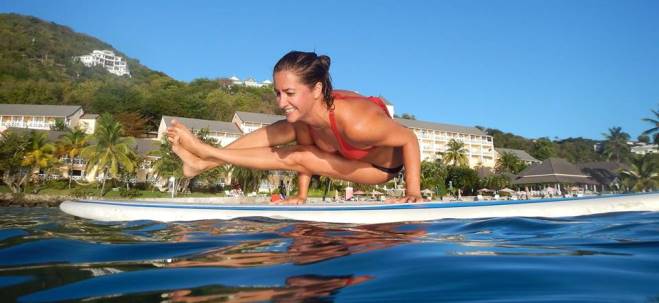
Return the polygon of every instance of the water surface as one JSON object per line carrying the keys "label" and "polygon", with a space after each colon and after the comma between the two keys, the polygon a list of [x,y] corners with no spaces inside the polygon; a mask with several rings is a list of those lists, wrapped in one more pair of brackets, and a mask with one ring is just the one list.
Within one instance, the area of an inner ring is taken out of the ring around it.
{"label": "water surface", "polygon": [[0,208],[0,298],[2,302],[58,302],[62,301],[111,302],[435,302],[458,301],[517,302],[546,301],[583,302],[659,302],[659,213],[646,212],[622,213],[559,219],[524,218],[500,218],[469,220],[443,220],[419,223],[363,225],[309,223],[266,219],[164,223],[149,221],[105,223],[76,218],[53,208]]}

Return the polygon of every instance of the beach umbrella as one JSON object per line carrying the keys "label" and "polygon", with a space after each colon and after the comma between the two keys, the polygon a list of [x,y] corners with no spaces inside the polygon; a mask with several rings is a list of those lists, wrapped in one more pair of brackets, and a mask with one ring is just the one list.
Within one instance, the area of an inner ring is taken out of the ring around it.
{"label": "beach umbrella", "polygon": [[367,194],[363,191],[359,190],[355,191],[352,193],[355,195],[363,195]]}
{"label": "beach umbrella", "polygon": [[477,191],[479,192],[492,192],[492,190],[486,188],[482,188]]}
{"label": "beach umbrella", "polygon": [[500,190],[502,192],[503,192],[512,193],[510,194],[517,193],[515,191],[509,188],[505,188]]}

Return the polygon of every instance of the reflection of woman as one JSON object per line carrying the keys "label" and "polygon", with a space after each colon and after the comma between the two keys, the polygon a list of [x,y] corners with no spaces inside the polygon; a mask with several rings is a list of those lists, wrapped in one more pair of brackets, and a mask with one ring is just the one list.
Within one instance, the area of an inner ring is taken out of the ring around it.
{"label": "reflection of woman", "polygon": [[[227,163],[257,169],[293,170],[299,173],[299,192],[297,197],[289,197],[287,203],[304,203],[311,175],[317,174],[364,184],[378,184],[394,178],[405,166],[407,195],[399,200],[405,202],[422,201],[419,182],[420,158],[418,142],[413,132],[390,118],[386,107],[380,98],[365,97],[353,92],[333,90],[329,72],[330,58],[310,53],[293,51],[281,58],[274,67],[274,87],[279,107],[286,113],[286,119],[260,129],[242,137],[225,148],[219,149],[202,143],[183,125],[174,120],[167,133],[173,150],[184,161],[184,173],[188,176],[193,176],[205,170]],[[285,145],[296,141],[297,145]]]}
{"label": "reflection of woman", "polygon": [[246,242],[238,245],[226,247],[187,259],[175,260],[171,263],[166,264],[167,267],[197,267],[201,266],[246,267],[274,265],[287,263],[298,264],[310,264],[344,256],[382,249],[412,242],[426,234],[425,229],[416,229],[401,231],[397,230],[400,224],[386,224],[347,228],[349,229],[326,227],[314,224],[295,224],[293,229],[279,235],[293,239],[285,251],[271,251],[267,248],[278,246],[278,240],[272,239]]}
{"label": "reflection of woman", "polygon": [[235,303],[244,302],[318,302],[337,293],[342,288],[358,284],[373,279],[369,276],[330,276],[302,275],[287,278],[284,286],[264,289],[251,289],[247,286],[245,290],[238,290],[227,293],[227,289],[223,288],[216,289],[215,294],[208,294],[209,290],[204,290],[202,294],[195,294],[195,291],[185,289],[175,291],[168,293],[164,296],[171,302],[184,302],[188,303],[201,302],[218,301]]}

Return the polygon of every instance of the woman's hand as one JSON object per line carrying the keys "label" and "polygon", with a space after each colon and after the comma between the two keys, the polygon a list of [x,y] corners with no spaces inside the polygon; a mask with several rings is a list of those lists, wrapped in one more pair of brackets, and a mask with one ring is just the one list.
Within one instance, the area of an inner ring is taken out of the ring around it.
{"label": "woman's hand", "polygon": [[423,198],[422,196],[418,195],[407,195],[405,196],[388,200],[388,202],[403,203],[407,203],[426,202],[430,200],[428,200]]}
{"label": "woman's hand", "polygon": [[275,204],[292,205],[296,205],[305,204],[306,202],[306,198],[301,197],[297,196],[291,196],[293,197],[289,197],[284,200],[276,201],[278,202],[272,202]]}

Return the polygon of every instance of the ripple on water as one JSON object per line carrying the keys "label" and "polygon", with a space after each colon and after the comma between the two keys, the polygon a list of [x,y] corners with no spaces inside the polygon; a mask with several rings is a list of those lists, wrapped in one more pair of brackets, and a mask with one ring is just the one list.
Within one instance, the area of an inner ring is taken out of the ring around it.
{"label": "ripple on water", "polygon": [[256,219],[222,221],[218,220],[166,223],[147,221],[101,223],[67,216],[54,209],[11,209],[0,214],[0,293],[3,301],[42,302],[73,300],[172,302],[201,301],[252,302],[272,301],[413,302],[461,301],[656,301],[659,297],[659,215],[655,213],[626,213],[555,219],[533,218],[497,218],[473,220],[452,219],[418,223],[365,225],[325,224]]}

